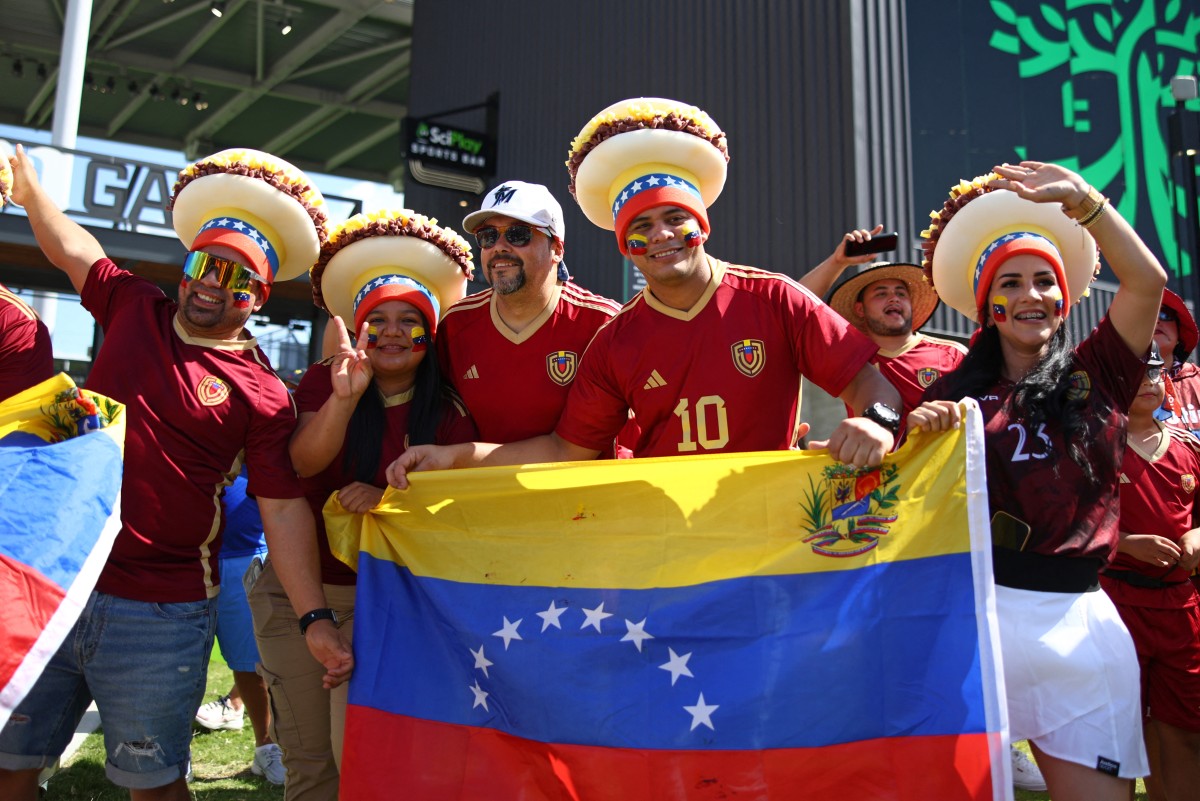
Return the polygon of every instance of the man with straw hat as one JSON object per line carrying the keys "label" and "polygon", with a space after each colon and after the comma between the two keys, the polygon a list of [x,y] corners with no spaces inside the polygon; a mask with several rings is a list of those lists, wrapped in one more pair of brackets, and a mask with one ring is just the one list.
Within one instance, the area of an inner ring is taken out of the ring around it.
{"label": "man with straw hat", "polygon": [[[844,277],[828,295],[828,304],[853,325],[877,344],[881,350],[870,360],[899,392],[902,400],[902,417],[918,405],[924,390],[941,376],[957,367],[966,351],[965,347],[954,341],[934,337],[918,332],[939,305],[937,295],[917,264],[898,262],[868,265]],[[819,280],[819,266],[799,280],[819,296],[828,291],[829,282]]]}
{"label": "man with straw hat", "polygon": [[[224,151],[184,169],[174,191],[174,226],[188,252],[176,303],[147,281],[116,267],[88,231],[66,218],[40,186],[32,162],[19,146],[14,159],[13,200],[23,206],[42,251],[70,279],[85,306],[106,330],[89,378],[88,387],[125,403],[128,411],[120,532],[79,621],[0,736],[0,798],[35,799],[37,772],[61,754],[90,701],[95,700],[103,717],[108,778],[129,789],[133,799],[187,799],[191,721],[203,695],[215,624],[223,490],[247,464],[250,491],[257,496],[274,562],[300,615],[325,605],[317,569],[314,522],[288,458],[287,443],[296,419],[289,395],[244,327],[249,315],[263,304],[274,281],[295,278],[315,262],[325,225],[321,196],[300,171],[274,157],[254,151]],[[350,649],[329,621],[309,628],[308,646],[324,667],[331,686],[347,679],[353,663]]]}
{"label": "man with straw hat", "polygon": [[707,209],[725,185],[727,155],[724,133],[703,110],[670,100],[640,98],[616,103],[592,119],[574,141],[568,163],[573,194],[592,223],[616,232],[618,247],[645,276],[648,287],[597,333],[584,355],[557,428],[552,434],[502,446],[478,445],[434,451],[413,448],[388,470],[393,486],[406,487],[406,470],[478,464],[528,463],[596,458],[634,412],[640,432],[632,450],[637,457],[792,448],[799,434],[798,406],[801,377],[805,375],[864,415],[843,420],[825,444],[836,459],[859,466],[880,464],[899,430],[899,394],[867,363],[877,347],[792,279],[782,275],[726,263],[707,256],[703,247],[711,230]]}
{"label": "man with straw hat", "polygon": [[1200,368],[1187,360],[1200,338],[1195,320],[1181,296],[1165,288],[1153,337],[1164,359],[1164,376],[1165,398],[1162,409],[1169,414],[1166,421],[1170,425],[1185,429],[1200,438]]}
{"label": "man with straw hat", "polygon": [[[31,307],[4,285],[0,283],[0,402],[53,376],[54,372],[52,345],[48,329]],[[0,151],[0,209],[8,201],[12,183],[12,173],[4,153]]]}

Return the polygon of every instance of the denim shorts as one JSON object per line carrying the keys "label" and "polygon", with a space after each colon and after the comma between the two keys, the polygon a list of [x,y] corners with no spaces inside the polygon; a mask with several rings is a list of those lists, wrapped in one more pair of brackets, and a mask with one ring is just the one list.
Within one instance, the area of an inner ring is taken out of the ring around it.
{"label": "denim shorts", "polygon": [[218,613],[216,635],[224,660],[232,671],[254,673],[259,659],[252,619],[243,582],[243,577],[255,557],[265,560],[267,551],[265,547],[247,554],[220,559],[221,590],[217,598]]}
{"label": "denim shorts", "polygon": [[79,619],[43,673],[0,734],[0,768],[10,770],[40,769],[50,765],[63,752],[92,698],[100,711],[107,756],[106,774],[116,785],[139,790],[164,786],[187,774],[192,719],[203,697],[218,608],[214,600],[179,603],[155,603],[129,600],[93,591]]}

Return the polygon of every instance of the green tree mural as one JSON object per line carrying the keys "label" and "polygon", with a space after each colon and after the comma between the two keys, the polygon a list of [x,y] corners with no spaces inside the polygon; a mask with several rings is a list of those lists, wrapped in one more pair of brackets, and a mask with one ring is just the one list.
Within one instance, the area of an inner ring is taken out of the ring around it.
{"label": "green tree mural", "polygon": [[[1097,156],[1042,154],[1087,176],[1145,236],[1149,225],[1170,270],[1179,278],[1192,274],[1191,255],[1180,247],[1180,236],[1186,242],[1185,225],[1190,224],[1185,187],[1174,186],[1164,110],[1175,105],[1170,92],[1170,79],[1177,75],[1196,75],[1200,33],[1200,15],[1194,2],[1142,0],[1067,0],[1054,3],[989,1],[999,25],[992,34],[989,46],[1016,58],[1019,78],[1061,82],[1061,125],[1076,133],[1089,133],[1096,97],[1088,99],[1079,88],[1099,75],[1111,76],[1119,127],[1109,148]],[[1149,209],[1151,220],[1138,219],[1139,209]],[[1113,185],[1125,187],[1119,197],[1108,187]],[[1193,100],[1188,107],[1199,108]]]}

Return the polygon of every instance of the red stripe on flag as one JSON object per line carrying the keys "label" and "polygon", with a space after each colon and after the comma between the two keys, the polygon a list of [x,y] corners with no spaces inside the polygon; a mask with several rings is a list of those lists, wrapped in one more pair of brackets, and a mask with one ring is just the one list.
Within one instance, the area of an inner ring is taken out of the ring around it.
{"label": "red stripe on flag", "polygon": [[866,798],[896,801],[980,801],[993,798],[988,734],[877,739],[824,747],[751,751],[654,751],[544,743],[526,740],[494,730],[410,718],[352,704],[347,711],[341,778],[341,798],[362,801],[408,797],[431,801],[477,801],[481,799],[528,799],[534,801],[664,801],[671,799],[784,798]]}
{"label": "red stripe on flag", "polygon": [[4,623],[0,637],[0,688],[7,684],[63,600],[65,593],[62,588],[22,562],[0,554],[0,609],[4,609]]}

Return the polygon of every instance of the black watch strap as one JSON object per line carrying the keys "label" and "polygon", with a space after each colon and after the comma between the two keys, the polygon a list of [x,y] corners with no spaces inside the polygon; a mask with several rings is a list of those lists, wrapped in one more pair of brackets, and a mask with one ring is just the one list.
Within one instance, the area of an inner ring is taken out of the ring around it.
{"label": "black watch strap", "polygon": [[896,437],[899,433],[902,421],[898,412],[886,404],[875,402],[867,407],[862,416],[871,420],[891,432]]}
{"label": "black watch strap", "polygon": [[299,618],[299,627],[301,635],[305,634],[308,627],[314,622],[320,620],[331,620],[336,626],[338,622],[337,616],[333,609],[329,608],[319,608],[311,611]]}

